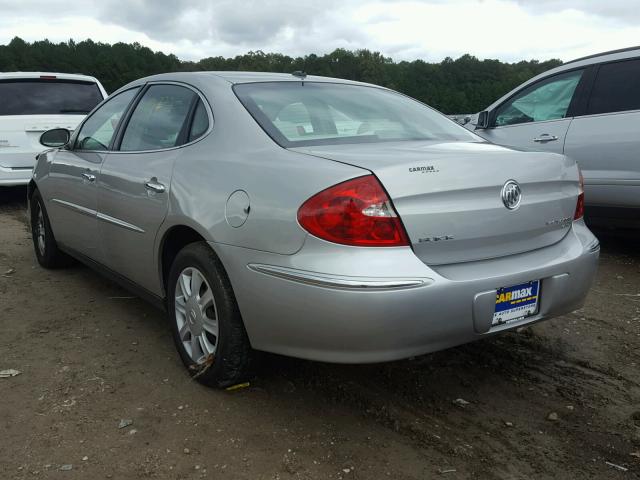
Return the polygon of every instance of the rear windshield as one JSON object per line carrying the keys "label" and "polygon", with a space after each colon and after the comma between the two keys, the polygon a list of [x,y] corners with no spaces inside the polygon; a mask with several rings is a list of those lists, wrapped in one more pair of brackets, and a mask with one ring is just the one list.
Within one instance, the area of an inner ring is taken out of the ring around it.
{"label": "rear windshield", "polygon": [[239,84],[234,87],[237,96],[259,124],[282,147],[309,146],[314,145],[416,140],[479,141],[477,137],[443,115],[421,103],[398,93],[381,88],[333,83],[295,82],[268,82],[260,83]]}
{"label": "rear windshield", "polygon": [[28,115],[51,114],[68,114],[75,115],[88,113],[99,103],[104,99],[96,83],[92,82],[67,81],[63,80],[25,79],[23,80],[6,80],[0,81],[0,115]]}

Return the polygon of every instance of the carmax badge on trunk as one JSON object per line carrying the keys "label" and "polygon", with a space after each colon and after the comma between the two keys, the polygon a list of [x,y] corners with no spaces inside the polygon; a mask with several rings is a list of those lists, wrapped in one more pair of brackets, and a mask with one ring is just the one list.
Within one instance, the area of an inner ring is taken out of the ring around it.
{"label": "carmax badge on trunk", "polygon": [[502,201],[507,209],[512,210],[516,209],[520,205],[522,197],[521,189],[518,183],[514,180],[508,180],[504,185],[502,189],[501,194]]}

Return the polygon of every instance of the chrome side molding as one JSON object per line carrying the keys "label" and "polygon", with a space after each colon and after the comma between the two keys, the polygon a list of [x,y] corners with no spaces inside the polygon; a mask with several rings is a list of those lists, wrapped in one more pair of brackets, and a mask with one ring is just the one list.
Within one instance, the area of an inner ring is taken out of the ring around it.
{"label": "chrome side molding", "polygon": [[129,230],[134,231],[140,233],[146,233],[143,229],[137,226],[111,216],[98,212],[97,217],[99,220],[107,222]]}
{"label": "chrome side molding", "polygon": [[89,216],[96,216],[98,220],[104,221],[135,232],[142,233],[146,233],[143,229],[137,226],[124,221],[82,206],[69,202],[53,198],[51,201],[65,207]]}
{"label": "chrome side molding", "polygon": [[388,290],[407,289],[427,286],[434,282],[432,278],[375,278],[342,276],[313,272],[284,267],[260,264],[248,264],[247,267],[253,271],[283,279],[326,288],[370,291]]}
{"label": "chrome side molding", "polygon": [[98,213],[96,211],[76,204],[58,199],[54,198],[50,201],[52,202],[69,209],[74,210],[83,214],[90,216],[94,216]]}

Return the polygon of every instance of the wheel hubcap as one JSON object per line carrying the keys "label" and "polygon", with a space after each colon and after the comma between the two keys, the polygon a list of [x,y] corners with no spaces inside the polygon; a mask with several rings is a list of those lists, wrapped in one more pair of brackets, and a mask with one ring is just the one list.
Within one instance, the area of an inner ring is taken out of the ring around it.
{"label": "wheel hubcap", "polygon": [[182,271],[178,278],[175,291],[175,315],[180,339],[187,353],[195,363],[204,363],[210,355],[214,355],[217,349],[219,330],[217,309],[211,288],[204,276],[197,268],[189,267]]}
{"label": "wheel hubcap", "polygon": [[37,243],[40,254],[43,255],[45,254],[45,233],[44,218],[42,209],[38,204],[37,218],[36,229]]}

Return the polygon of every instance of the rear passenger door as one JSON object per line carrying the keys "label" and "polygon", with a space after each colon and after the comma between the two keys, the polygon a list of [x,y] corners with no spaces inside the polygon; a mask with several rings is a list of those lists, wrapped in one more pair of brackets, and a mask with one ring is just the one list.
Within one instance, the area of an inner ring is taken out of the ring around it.
{"label": "rear passenger door", "polygon": [[597,70],[584,116],[574,119],[567,136],[565,153],[578,161],[585,179],[585,200],[587,204],[608,207],[623,206],[640,208],[640,59],[636,58],[601,64]]}
{"label": "rear passenger door", "polygon": [[199,128],[195,118],[201,118],[203,112],[208,123],[207,111],[199,94],[187,86],[182,84],[152,83],[142,93],[119,132],[115,148],[108,156],[101,169],[98,193],[98,229],[106,266],[155,294],[162,292],[154,250],[156,234],[167,214],[172,173],[175,163],[186,150],[185,145],[194,140],[193,128]]}
{"label": "rear passenger door", "polygon": [[550,76],[524,88],[498,107],[491,113],[490,128],[474,132],[490,141],[497,144],[532,150],[547,151],[562,153],[567,131],[571,122],[571,112],[575,96],[583,76],[584,69],[579,69]]}

